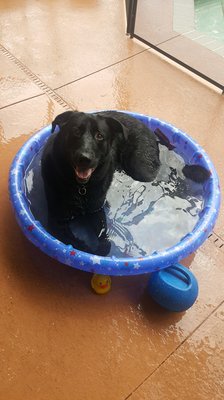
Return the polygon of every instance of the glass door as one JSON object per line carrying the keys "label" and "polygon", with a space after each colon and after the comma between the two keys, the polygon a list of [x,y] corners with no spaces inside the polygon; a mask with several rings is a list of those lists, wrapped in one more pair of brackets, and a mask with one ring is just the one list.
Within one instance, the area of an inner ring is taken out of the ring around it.
{"label": "glass door", "polygon": [[135,37],[191,70],[222,89],[224,89],[224,0],[131,0],[132,8],[135,12],[135,25],[133,22],[131,36]]}

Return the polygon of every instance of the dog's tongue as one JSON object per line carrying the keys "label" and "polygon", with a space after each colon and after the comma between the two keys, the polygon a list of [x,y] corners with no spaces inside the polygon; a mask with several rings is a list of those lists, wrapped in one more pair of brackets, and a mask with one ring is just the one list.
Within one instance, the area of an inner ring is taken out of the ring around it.
{"label": "dog's tongue", "polygon": [[78,178],[83,179],[88,179],[91,175],[94,170],[93,168],[88,169],[84,170],[78,169],[80,168],[75,168],[76,176],[77,174]]}

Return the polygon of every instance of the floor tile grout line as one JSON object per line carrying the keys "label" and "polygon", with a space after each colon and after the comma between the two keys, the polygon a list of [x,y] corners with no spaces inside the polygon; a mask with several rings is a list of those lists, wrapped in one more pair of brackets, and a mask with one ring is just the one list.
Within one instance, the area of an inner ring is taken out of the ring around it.
{"label": "floor tile grout line", "polygon": [[224,299],[220,304],[216,306],[212,312],[192,331],[173,351],[151,372],[129,395],[124,398],[124,400],[128,400],[141,386],[157,372],[162,365],[166,363],[166,362],[171,356],[175,354],[177,350],[183,346],[202,325],[217,311],[219,307],[221,307],[224,303]]}
{"label": "floor tile grout line", "polygon": [[21,100],[19,100],[15,102],[8,104],[4,106],[0,107],[0,111],[6,108],[19,104],[23,102],[24,102],[34,99],[38,97],[44,96],[45,94],[46,93],[41,93],[27,98],[25,98]]}
{"label": "floor tile grout line", "polygon": [[220,240],[221,241],[224,243],[224,239],[218,234],[214,231],[212,231],[212,234],[218,237]]}
{"label": "floor tile grout line", "polygon": [[124,62],[135,57],[136,57],[141,54],[151,49],[149,46],[148,48],[141,51],[137,53],[126,58],[120,60],[114,63],[108,65],[100,69],[85,75],[85,76],[78,78],[68,82],[69,83],[64,84],[53,89],[54,91],[58,90],[71,84],[75,83],[88,77],[93,75],[110,68],[114,66]]}
{"label": "floor tile grout line", "polygon": [[25,65],[16,57],[6,48],[0,44],[0,51],[6,56],[24,72],[31,80],[33,82],[42,90],[43,94],[45,93],[46,94],[53,99],[62,106],[67,109],[72,109],[73,107],[67,102],[58,94],[46,84],[38,77]]}
{"label": "floor tile grout line", "polygon": [[156,44],[154,45],[158,47],[161,45],[173,40],[173,39],[177,39],[175,38],[182,36],[182,34],[178,34],[161,42],[159,42]]}
{"label": "floor tile grout line", "polygon": [[214,245],[215,245],[216,249],[220,250],[222,253],[224,250],[224,241],[222,237],[214,232],[213,230],[208,237],[207,240]]}
{"label": "floor tile grout line", "polygon": [[[98,70],[79,78],[60,86],[52,89],[36,75],[25,65],[5,47],[0,43],[0,51],[5,55],[19,67],[37,86],[45,93],[54,98],[57,102],[67,108],[71,109],[75,108],[71,105],[61,96],[55,91],[59,89],[86,78],[89,76],[93,75],[106,69],[121,63],[137,56],[151,49],[148,47],[126,58],[120,60],[114,63],[108,65]],[[1,109],[6,107],[2,107]],[[58,97],[58,99],[55,98]]]}

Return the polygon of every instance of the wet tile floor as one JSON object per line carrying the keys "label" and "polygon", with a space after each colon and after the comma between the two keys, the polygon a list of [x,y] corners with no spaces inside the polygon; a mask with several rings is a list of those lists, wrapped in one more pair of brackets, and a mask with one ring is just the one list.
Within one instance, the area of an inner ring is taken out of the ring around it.
{"label": "wet tile floor", "polygon": [[1,163],[0,184],[1,222],[0,226],[1,312],[0,337],[0,399],[14,400],[85,399],[109,400],[142,399],[200,399],[222,400],[224,392],[223,382],[224,350],[223,346],[224,316],[223,302],[224,296],[224,227],[223,206],[212,235],[198,251],[184,262],[194,273],[199,281],[200,291],[196,304],[185,313],[175,314],[164,311],[145,295],[147,276],[113,278],[112,292],[102,298],[91,292],[89,274],[61,265],[41,253],[24,238],[14,218],[9,201],[7,188],[8,170],[14,155],[27,138],[37,130],[51,122],[55,115],[71,107],[86,110],[112,108],[146,113],[168,121],[192,135],[208,152],[218,171],[222,188],[224,183],[223,162],[223,148],[224,100],[220,93],[159,57],[152,51],[125,36],[124,2],[88,0],[84,1],[41,1],[10,0],[0,2],[0,23],[1,29],[0,52],[0,159]]}

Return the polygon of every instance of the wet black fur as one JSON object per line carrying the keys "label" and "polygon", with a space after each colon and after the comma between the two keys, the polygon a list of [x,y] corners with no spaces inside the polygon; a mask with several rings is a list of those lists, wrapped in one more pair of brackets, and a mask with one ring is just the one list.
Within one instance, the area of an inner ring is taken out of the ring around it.
{"label": "wet black fur", "polygon": [[[140,121],[126,114],[113,111],[108,111],[91,114],[69,111],[56,117],[52,124],[52,133],[45,146],[42,157],[42,173],[48,206],[49,224],[49,231],[60,240],[90,252],[90,250],[82,247],[82,243],[78,243],[78,238],[74,238],[68,224],[71,219],[79,215],[89,215],[97,236],[100,236],[101,240],[106,240],[106,236],[102,234],[102,227],[104,232],[106,221],[104,212],[102,208],[106,198],[106,194],[112,181],[115,170],[123,170],[135,180],[147,182],[154,180],[160,164],[158,144],[154,134]],[[88,182],[83,184],[76,179],[74,168],[77,164],[81,168],[95,168]],[[97,132],[103,136],[103,140],[96,140]],[[58,133],[54,133],[57,124],[60,129]],[[82,191],[87,193],[81,195]]]}

